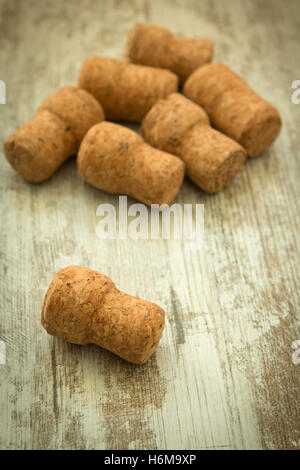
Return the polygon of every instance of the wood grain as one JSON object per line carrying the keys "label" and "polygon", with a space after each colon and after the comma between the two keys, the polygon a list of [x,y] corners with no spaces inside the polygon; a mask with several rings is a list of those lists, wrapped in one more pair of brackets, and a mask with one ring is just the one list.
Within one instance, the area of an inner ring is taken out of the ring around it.
{"label": "wood grain", "polygon": [[[51,180],[39,185],[28,184],[12,170],[2,155],[0,165],[1,214],[0,339],[6,342],[7,360],[0,368],[0,447],[6,449],[300,449],[300,367],[292,363],[292,342],[300,339],[299,302],[300,273],[299,268],[299,209],[300,195],[299,148],[300,106],[291,103],[291,82],[299,77],[300,4],[297,0],[214,1],[142,0],[100,2],[93,0],[78,2],[1,0],[0,5],[0,78],[7,84],[7,105],[0,105],[2,142],[18,127],[29,119],[43,99],[60,86],[74,83],[84,58],[95,54],[122,57],[126,33],[136,21],[147,21],[169,27],[174,33],[212,38],[216,43],[215,59],[226,63],[244,76],[253,88],[280,109],[284,125],[279,139],[263,157],[248,161],[244,170],[229,189],[215,196],[207,196],[187,179],[177,199],[177,203],[205,203],[205,245],[199,252],[188,252],[179,240],[99,240],[96,235],[96,207],[103,202],[117,203],[118,199],[86,185],[78,176],[74,159],[67,162]],[[162,342],[153,358],[143,367],[133,366],[94,346],[81,347],[68,344],[47,335],[40,325],[40,315],[44,294],[54,274],[67,264],[81,264],[105,273],[124,291],[153,301],[166,308],[167,322]]]}

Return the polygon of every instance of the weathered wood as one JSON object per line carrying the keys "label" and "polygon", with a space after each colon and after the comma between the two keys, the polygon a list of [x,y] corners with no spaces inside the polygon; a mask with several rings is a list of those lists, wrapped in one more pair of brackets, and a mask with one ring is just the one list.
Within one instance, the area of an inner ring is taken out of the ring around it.
{"label": "weathered wood", "polygon": [[[298,79],[300,16],[299,1],[183,1],[121,1],[50,2],[2,0],[0,6],[0,77],[7,85],[7,103],[1,106],[1,141],[32,116],[40,102],[59,86],[75,83],[79,68],[85,58],[95,54],[122,57],[126,34],[135,21],[147,21],[163,25],[180,34],[213,38],[216,43],[215,59],[224,62],[242,74],[256,90],[278,107],[283,117],[284,126],[278,141],[263,157],[250,160],[231,188],[215,196],[207,196],[188,180],[176,200],[180,203],[205,203],[205,245],[200,252],[187,252],[180,241],[100,241],[96,235],[96,207],[103,202],[117,203],[118,199],[86,185],[78,176],[74,160],[67,162],[50,181],[39,185],[31,185],[22,180],[1,155],[1,252],[0,339],[6,342],[7,360],[0,368],[0,447],[24,449],[106,449],[206,449],[300,448],[300,369],[292,361],[292,342],[300,339],[299,306],[299,148],[300,106],[291,103],[291,81]],[[56,271],[69,264],[80,264],[96,269],[112,278],[123,291],[152,300],[167,309],[167,323],[162,342],[153,358],[144,367],[133,366],[94,346],[81,347],[68,344],[47,335],[40,325],[41,306],[46,289]]]}

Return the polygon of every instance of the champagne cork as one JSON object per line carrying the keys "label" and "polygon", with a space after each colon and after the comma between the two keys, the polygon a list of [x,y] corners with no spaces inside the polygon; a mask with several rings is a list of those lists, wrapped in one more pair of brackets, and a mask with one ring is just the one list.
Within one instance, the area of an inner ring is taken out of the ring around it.
{"label": "champagne cork", "polygon": [[274,141],[280,132],[281,124],[281,119],[277,109],[254,92],[242,78],[226,66],[219,63],[212,63],[199,68],[189,77],[184,86],[184,94],[204,108],[210,117],[213,126],[239,143],[245,148],[248,156],[252,157],[257,156],[265,152]]}
{"label": "champagne cork", "polygon": [[104,120],[104,114],[101,106],[94,97],[84,90],[76,87],[68,86],[60,89],[43,102],[33,119],[16,131],[4,144],[4,151],[7,159],[14,169],[30,182],[41,182],[47,180],[67,158],[77,153],[81,140],[89,128],[95,124]]}
{"label": "champagne cork", "polygon": [[206,39],[194,39],[173,35],[168,29],[155,25],[138,23],[134,25],[129,34],[125,50],[125,56],[130,62],[143,65],[168,69],[175,73],[179,78],[181,85],[195,69],[211,61],[213,53],[213,41]]}
{"label": "champagne cork", "polygon": [[144,116],[158,99],[166,97],[171,93],[177,91],[178,87],[178,79],[176,75],[169,71],[155,68],[132,64],[120,60],[102,57],[91,57],[85,61],[80,71],[79,78],[79,86],[91,93],[100,102],[104,109],[107,119],[114,121],[125,121],[140,122]]}
{"label": "champagne cork", "polygon": [[243,148],[238,143],[217,131],[210,126],[209,119],[206,113],[201,107],[179,94],[175,93],[170,95],[164,100],[158,101],[152,108],[143,120],[142,129],[146,141],[161,150],[178,156],[185,162],[187,176],[206,192],[215,193],[230,185],[236,175],[242,168],[246,156]]}
{"label": "champagne cork", "polygon": [[85,345],[89,343],[93,343],[111,352],[132,363],[139,364],[146,362],[156,349],[161,338],[165,322],[165,315],[163,309],[153,303],[120,292],[110,278],[98,272],[85,267],[77,266],[69,266],[58,272],[52,280],[45,297],[42,311],[41,322],[48,333],[71,343]]}
{"label": "champagne cork", "polygon": [[81,177],[90,184],[106,192],[114,194],[126,194],[143,202],[148,205],[155,204],[169,204],[176,197],[184,178],[185,165],[180,159],[173,155],[158,150],[147,144],[139,134],[123,126],[107,122],[104,122],[91,128],[83,140],[78,155],[78,167]]}

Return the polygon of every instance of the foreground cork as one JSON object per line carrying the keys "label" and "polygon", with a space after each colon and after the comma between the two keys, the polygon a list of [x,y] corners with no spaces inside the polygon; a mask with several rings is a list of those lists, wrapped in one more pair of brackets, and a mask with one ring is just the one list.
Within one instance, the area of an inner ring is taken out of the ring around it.
{"label": "foreground cork", "polygon": [[4,144],[4,151],[7,159],[15,170],[21,174],[25,179],[31,182],[41,182],[49,179],[62,163],[77,152],[81,141],[88,129],[95,124],[104,120],[104,114],[101,106],[95,98],[84,90],[76,87],[69,86],[60,89],[43,102],[34,118],[14,133]]}
{"label": "foreground cork", "polygon": [[168,69],[175,73],[179,77],[180,83],[183,83],[192,72],[197,68],[211,61],[213,53],[213,41],[206,39],[195,39],[176,36],[165,28],[159,26],[148,24],[135,24],[129,34],[125,50],[125,56],[133,63]]}
{"label": "foreground cork", "polygon": [[199,68],[189,77],[184,86],[184,94],[191,99],[203,107],[209,115],[213,126],[238,142],[246,149],[248,156],[252,157],[260,155],[267,150],[279,134],[281,126],[281,119],[277,110],[270,104],[253,91],[241,77],[224,65],[219,63],[212,63]]}
{"label": "foreground cork", "polygon": [[152,108],[143,120],[142,129],[145,139],[152,145],[160,149],[180,157],[186,163],[186,173],[200,188],[209,193],[215,193],[230,185],[237,173],[241,170],[246,157],[245,151],[238,143],[210,127],[208,115],[201,107],[181,95],[174,93],[165,100],[160,100]]}
{"label": "foreground cork", "polygon": [[163,98],[178,90],[178,79],[176,75],[169,71],[155,68],[132,64],[120,60],[102,57],[91,57],[85,61],[80,71],[78,85],[85,89],[97,98],[102,105],[106,115],[109,120],[118,121],[125,121],[140,122],[144,116],[158,99]]}
{"label": "foreground cork", "polygon": [[69,266],[58,272],[52,281],[45,296],[41,319],[41,323],[48,333],[71,343],[82,344],[94,343],[130,362],[142,365],[155,351],[161,338],[165,322],[165,315],[163,309],[153,303],[120,292],[110,278],[98,272],[85,267],[75,266]]}
{"label": "foreground cork", "polygon": [[83,140],[78,153],[78,169],[82,178],[95,187],[112,194],[126,194],[143,202],[148,205],[155,204],[170,204],[178,192],[183,181],[185,169],[184,163],[178,158],[149,146],[139,134],[123,126],[107,122],[103,122],[91,128]]}

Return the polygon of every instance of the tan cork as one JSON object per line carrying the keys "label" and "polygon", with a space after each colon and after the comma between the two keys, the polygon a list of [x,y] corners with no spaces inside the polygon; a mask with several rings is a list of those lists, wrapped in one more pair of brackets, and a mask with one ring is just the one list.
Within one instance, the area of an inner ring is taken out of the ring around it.
{"label": "tan cork", "polygon": [[213,41],[206,39],[197,39],[187,38],[175,35],[165,28],[150,24],[146,24],[136,23],[129,33],[125,49],[125,56],[130,62],[143,65],[168,69],[175,73],[179,78],[181,85],[195,69],[211,61],[213,54]]}
{"label": "tan cork", "polygon": [[156,149],[147,144],[139,134],[125,127],[113,123],[103,122],[91,128],[83,140],[78,153],[78,167],[81,177],[90,184],[104,191],[114,194],[126,194],[143,202],[148,205],[155,204],[168,204],[172,202],[179,190],[184,178],[185,166],[183,162],[175,156]]}
{"label": "tan cork", "polygon": [[125,121],[140,122],[144,116],[158,99],[163,98],[178,90],[178,79],[176,75],[169,71],[155,68],[132,64],[120,60],[102,57],[91,57],[85,61],[80,71],[78,84],[96,97],[102,105],[106,115],[109,120],[118,121]]}
{"label": "tan cork", "polygon": [[58,272],[52,280],[45,297],[42,311],[41,322],[48,333],[71,343],[84,345],[89,343],[93,343],[111,352],[132,363],[143,364],[155,351],[161,338],[165,322],[165,315],[164,310],[155,304],[126,294],[118,290],[112,280],[101,273],[85,267],[75,266],[69,266]]}
{"label": "tan cork", "polygon": [[145,117],[142,124],[143,135],[149,143],[157,148],[178,156],[185,162],[187,176],[196,183],[200,188],[209,193],[215,193],[230,185],[237,173],[241,170],[246,157],[244,149],[236,142],[211,127],[206,112],[199,106],[176,92],[168,96],[165,100],[161,100],[156,103]]}
{"label": "tan cork", "polygon": [[260,155],[267,150],[279,134],[281,127],[281,119],[277,109],[254,92],[242,78],[226,66],[219,63],[212,63],[199,68],[189,77],[184,86],[184,94],[191,99],[203,107],[209,115],[213,126],[238,142],[246,149],[248,156],[252,157]]}
{"label": "tan cork", "polygon": [[41,182],[47,180],[67,158],[77,153],[81,141],[88,129],[95,124],[104,120],[104,113],[101,106],[95,98],[86,91],[77,87],[68,86],[58,90],[43,102],[33,119],[16,131],[4,144],[4,151],[7,159],[15,170],[19,172],[25,179],[31,182]]}

